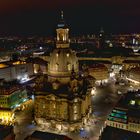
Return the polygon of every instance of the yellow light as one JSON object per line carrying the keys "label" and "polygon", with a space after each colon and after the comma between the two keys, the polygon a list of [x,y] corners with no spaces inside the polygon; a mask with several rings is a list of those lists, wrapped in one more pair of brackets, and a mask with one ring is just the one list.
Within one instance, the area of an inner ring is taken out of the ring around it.
{"label": "yellow light", "polygon": [[131,100],[131,105],[135,105],[135,100]]}
{"label": "yellow light", "polygon": [[0,68],[4,68],[9,66],[8,65],[2,64],[0,64]]}
{"label": "yellow light", "polygon": [[91,93],[91,95],[95,95],[96,88],[94,88],[96,87],[92,88]]}
{"label": "yellow light", "polygon": [[136,84],[140,84],[140,82],[137,81],[129,78],[125,78],[128,80],[135,83]]}
{"label": "yellow light", "polygon": [[13,118],[14,120],[14,113],[11,111],[6,111],[2,110],[4,111],[0,111],[0,119],[2,120],[1,123],[2,124],[9,125],[13,123],[14,122]]}
{"label": "yellow light", "polygon": [[15,61],[17,62],[13,62],[13,65],[26,64],[26,62],[20,61]]}
{"label": "yellow light", "polygon": [[16,65],[20,64],[20,61],[17,61],[12,63],[14,64],[12,65]]}
{"label": "yellow light", "polygon": [[67,53],[67,57],[69,57],[69,53]]}

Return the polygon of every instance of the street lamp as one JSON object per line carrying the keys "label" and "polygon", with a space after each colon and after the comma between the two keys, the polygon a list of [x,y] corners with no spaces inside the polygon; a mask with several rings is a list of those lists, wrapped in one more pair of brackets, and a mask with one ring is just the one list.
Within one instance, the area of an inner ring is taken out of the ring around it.
{"label": "street lamp", "polygon": [[91,95],[95,95],[96,88],[94,86],[91,91]]}

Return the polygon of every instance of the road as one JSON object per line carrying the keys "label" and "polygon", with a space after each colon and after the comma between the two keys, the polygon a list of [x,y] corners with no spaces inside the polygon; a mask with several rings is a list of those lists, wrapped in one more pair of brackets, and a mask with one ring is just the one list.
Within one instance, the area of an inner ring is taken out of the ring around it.
{"label": "road", "polygon": [[90,140],[98,140],[101,133],[106,124],[105,124],[107,117],[110,113],[120,97],[117,93],[118,88],[115,88],[115,86],[110,84],[109,84],[105,86],[96,87],[96,92],[95,96],[92,97],[93,115],[93,119],[88,126],[85,126],[83,130],[74,134],[75,133],[68,134],[68,136],[69,136],[75,140],[89,139]]}
{"label": "road", "polygon": [[33,114],[32,116],[33,110],[33,100],[30,100],[25,103],[26,106],[24,110],[22,111],[16,111],[15,114],[16,119],[15,117],[16,122],[14,126],[14,132],[16,135],[16,136],[15,140],[24,140],[25,137],[31,134],[32,134],[33,130],[34,132],[36,128],[36,126],[32,124],[33,118]]}

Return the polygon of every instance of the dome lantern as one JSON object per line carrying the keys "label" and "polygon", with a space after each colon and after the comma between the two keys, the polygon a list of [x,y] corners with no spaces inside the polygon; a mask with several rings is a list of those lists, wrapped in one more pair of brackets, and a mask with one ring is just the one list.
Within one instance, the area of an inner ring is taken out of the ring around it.
{"label": "dome lantern", "polygon": [[64,18],[63,11],[61,11],[61,18],[57,26],[56,33],[57,31],[57,37],[56,48],[68,48],[69,46],[69,30],[66,24],[65,23]]}

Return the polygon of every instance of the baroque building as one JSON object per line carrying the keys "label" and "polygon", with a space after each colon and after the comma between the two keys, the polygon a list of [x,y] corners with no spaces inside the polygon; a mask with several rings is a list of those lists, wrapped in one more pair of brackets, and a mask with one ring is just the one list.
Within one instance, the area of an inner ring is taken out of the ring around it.
{"label": "baroque building", "polygon": [[41,76],[36,79],[35,94],[35,120],[37,123],[45,126],[45,128],[49,127],[57,130],[64,131],[72,131],[81,127],[86,124],[86,123],[90,118],[92,112],[91,105],[91,100],[92,78],[88,79],[88,76],[84,76],[80,75],[79,69],[78,60],[75,53],[70,49],[69,30],[69,29],[65,22],[63,18],[63,11],[61,14],[61,19],[58,25],[56,30],[57,34],[56,47],[52,53],[51,52],[48,64],[48,71],[46,76],[44,75]]}

